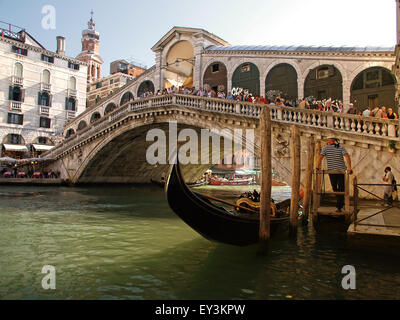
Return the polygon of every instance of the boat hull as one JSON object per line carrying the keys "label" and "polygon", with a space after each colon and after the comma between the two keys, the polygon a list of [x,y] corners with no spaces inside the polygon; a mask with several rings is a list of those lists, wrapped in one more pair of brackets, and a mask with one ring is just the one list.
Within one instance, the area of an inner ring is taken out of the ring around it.
{"label": "boat hull", "polygon": [[[179,164],[171,165],[170,173],[166,185],[165,190],[168,202],[172,210],[190,227],[209,240],[235,245],[242,246],[254,244],[259,241],[259,214],[245,214],[235,215],[223,208],[213,204],[199,194],[194,193],[188,188],[183,180],[180,170]],[[271,218],[271,236],[279,229],[287,227],[289,219],[287,216],[282,218]]]}

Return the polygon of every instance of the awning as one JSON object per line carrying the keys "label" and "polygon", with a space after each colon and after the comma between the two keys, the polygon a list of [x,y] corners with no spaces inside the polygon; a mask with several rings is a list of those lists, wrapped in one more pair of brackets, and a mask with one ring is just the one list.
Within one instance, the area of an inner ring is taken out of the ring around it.
{"label": "awning", "polygon": [[28,151],[28,148],[24,145],[19,145],[7,144],[3,144],[4,148],[9,151],[13,151],[26,152]]}
{"label": "awning", "polygon": [[54,148],[54,146],[46,145],[33,144],[33,148],[34,147],[36,151],[46,151],[50,150]]}

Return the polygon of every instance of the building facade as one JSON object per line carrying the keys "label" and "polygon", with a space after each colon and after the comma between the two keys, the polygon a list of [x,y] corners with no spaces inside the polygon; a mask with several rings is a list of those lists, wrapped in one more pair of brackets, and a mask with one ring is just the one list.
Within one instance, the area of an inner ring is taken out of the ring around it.
{"label": "building facade", "polygon": [[0,28],[0,139],[2,156],[24,157],[30,153],[36,153],[47,150],[61,139],[64,126],[67,121],[85,110],[86,98],[87,64],[65,56],[65,38],[57,37],[57,52],[48,51],[30,35],[24,29],[14,33],[10,28]]}

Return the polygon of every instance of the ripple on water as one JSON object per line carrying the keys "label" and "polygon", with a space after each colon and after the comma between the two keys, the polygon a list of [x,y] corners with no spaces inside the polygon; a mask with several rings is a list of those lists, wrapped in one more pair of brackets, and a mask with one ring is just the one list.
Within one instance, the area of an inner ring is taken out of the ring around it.
{"label": "ripple on water", "polygon": [[[16,198],[6,194],[17,192],[15,188],[4,187],[0,195],[0,224],[2,228],[0,235],[0,298],[6,299],[235,299],[399,299],[398,286],[400,282],[399,260],[390,255],[359,252],[348,247],[345,235],[316,233],[311,226],[299,230],[297,241],[290,241],[285,237],[271,241],[269,255],[262,257],[257,255],[257,246],[241,248],[210,242],[189,228],[170,211],[162,190],[138,187],[132,188],[47,188],[18,189],[23,195]],[[57,274],[57,292],[50,295],[41,289],[41,268],[46,264],[55,265]],[[342,267],[347,264],[355,265],[358,271],[356,292],[343,292],[340,286]],[[200,191],[231,199],[250,188],[222,189],[206,187]],[[272,196],[277,199],[290,197],[290,188],[275,188]]]}

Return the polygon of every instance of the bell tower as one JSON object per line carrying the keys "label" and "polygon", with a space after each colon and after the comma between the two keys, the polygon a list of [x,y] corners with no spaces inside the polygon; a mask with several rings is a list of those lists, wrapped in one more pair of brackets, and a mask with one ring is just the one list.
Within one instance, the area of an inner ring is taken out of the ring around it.
{"label": "bell tower", "polygon": [[99,54],[100,34],[95,29],[95,23],[93,19],[93,11],[91,11],[91,17],[88,23],[88,28],[82,31],[82,49],[81,53],[77,57],[77,59],[89,64],[88,69],[88,75],[87,79],[88,83],[90,83],[99,80],[101,77],[101,66],[103,63],[103,61]]}

